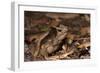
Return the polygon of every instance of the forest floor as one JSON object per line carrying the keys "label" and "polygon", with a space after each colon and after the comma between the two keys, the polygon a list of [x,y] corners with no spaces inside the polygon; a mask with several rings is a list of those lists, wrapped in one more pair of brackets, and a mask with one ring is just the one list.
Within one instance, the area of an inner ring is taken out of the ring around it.
{"label": "forest floor", "polygon": [[62,60],[79,59],[90,59],[90,15],[88,14],[70,13],[62,13],[44,12],[37,12],[25,11],[24,14],[25,18],[24,19],[24,52],[24,60],[25,62],[34,61],[40,61],[57,60]]}

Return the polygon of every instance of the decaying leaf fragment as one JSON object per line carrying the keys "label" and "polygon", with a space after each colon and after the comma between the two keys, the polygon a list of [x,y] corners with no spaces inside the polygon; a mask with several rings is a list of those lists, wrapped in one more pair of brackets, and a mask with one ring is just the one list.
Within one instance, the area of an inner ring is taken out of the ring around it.
{"label": "decaying leaf fragment", "polygon": [[54,13],[50,14],[52,13],[47,13],[46,16],[56,19],[56,21],[59,21],[59,18],[67,19],[71,19],[79,16],[79,14],[58,14]]}

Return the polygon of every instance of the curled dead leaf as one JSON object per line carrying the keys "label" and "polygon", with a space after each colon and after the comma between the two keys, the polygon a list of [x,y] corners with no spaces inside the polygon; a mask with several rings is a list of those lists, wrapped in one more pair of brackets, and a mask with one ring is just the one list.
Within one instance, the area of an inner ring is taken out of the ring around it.
{"label": "curled dead leaf", "polygon": [[83,36],[87,34],[90,34],[90,27],[84,27],[80,29],[81,35]]}
{"label": "curled dead leaf", "polygon": [[90,17],[88,15],[84,15],[84,16],[86,20],[86,21],[90,22]]}
{"label": "curled dead leaf", "polygon": [[90,42],[86,42],[86,43],[81,44],[76,48],[81,48],[79,49],[84,48],[90,47]]}

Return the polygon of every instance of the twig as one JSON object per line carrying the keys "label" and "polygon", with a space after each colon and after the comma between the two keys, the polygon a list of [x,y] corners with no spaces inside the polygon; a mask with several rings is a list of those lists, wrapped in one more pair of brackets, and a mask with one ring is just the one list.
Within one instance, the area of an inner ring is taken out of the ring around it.
{"label": "twig", "polygon": [[57,55],[49,57],[45,57],[46,60],[57,60],[62,59],[68,57],[68,55],[72,54],[74,51],[72,49],[70,52],[59,55]]}

